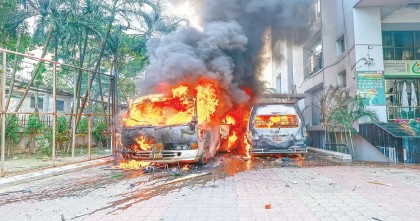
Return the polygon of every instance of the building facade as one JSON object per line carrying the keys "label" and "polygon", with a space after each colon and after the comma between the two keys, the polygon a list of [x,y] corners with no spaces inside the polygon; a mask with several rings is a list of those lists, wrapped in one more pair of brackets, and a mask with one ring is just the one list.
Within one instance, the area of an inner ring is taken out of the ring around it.
{"label": "building facade", "polygon": [[[382,122],[389,122],[399,118],[404,119],[414,119],[420,117],[419,101],[420,77],[420,1],[395,0],[314,0],[312,6],[308,10],[308,28],[303,32],[297,32],[293,38],[283,48],[283,56],[282,67],[287,74],[280,76],[286,76],[287,80],[283,81],[281,85],[288,85],[286,92],[306,93],[306,99],[300,104],[304,110],[306,124],[319,125],[323,121],[320,109],[319,98],[325,88],[331,85],[349,88],[351,95],[359,95],[368,99],[370,109],[376,110]],[[275,82],[279,73],[273,73],[273,82]]]}

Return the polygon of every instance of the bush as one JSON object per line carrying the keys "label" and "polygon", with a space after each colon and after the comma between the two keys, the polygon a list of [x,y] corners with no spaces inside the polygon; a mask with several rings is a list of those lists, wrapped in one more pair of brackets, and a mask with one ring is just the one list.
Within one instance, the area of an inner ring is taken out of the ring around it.
{"label": "bush", "polygon": [[40,133],[42,129],[44,126],[38,114],[31,114],[29,117],[27,125],[25,132],[27,134],[32,135]]}
{"label": "bush", "polygon": [[24,133],[28,135],[29,135],[29,144],[28,144],[30,151],[34,153],[36,152],[35,145],[35,140],[37,144],[39,139],[40,138],[35,138],[36,135],[40,133],[43,130],[44,126],[38,114],[30,114],[29,117],[26,128],[24,129]]}
{"label": "bush", "polygon": [[[39,147],[39,150],[37,151],[40,156],[51,156],[52,152],[52,141],[53,137],[52,128],[48,126],[45,125],[42,130],[42,136],[36,138],[36,141]],[[61,116],[57,118],[56,125],[56,144],[57,150],[62,149],[63,149],[64,145],[66,141],[70,140],[70,133],[68,121],[66,117],[65,116]]]}
{"label": "bush", "polygon": [[88,132],[88,122],[86,117],[82,118],[81,119],[79,122],[77,129],[77,134],[81,134],[86,135]]}
{"label": "bush", "polygon": [[102,146],[105,147],[107,146],[107,139],[101,134],[107,131],[108,126],[104,119],[100,117],[94,126],[92,134],[96,142],[102,142]]}
{"label": "bush", "polygon": [[57,144],[58,144],[61,146],[63,142],[70,140],[70,129],[69,125],[68,120],[65,116],[61,116],[57,118],[56,139]]}
{"label": "bush", "polygon": [[8,138],[8,141],[14,145],[15,144],[19,141],[20,137],[19,128],[20,127],[18,119],[16,116],[7,115],[6,120],[6,122],[9,122],[10,119],[10,123],[6,129],[5,134],[6,138]]}
{"label": "bush", "polygon": [[52,128],[51,128],[48,126],[44,126],[42,131],[43,131],[42,135],[40,136],[35,138],[36,142],[38,146],[36,152],[39,157],[48,156],[49,158],[52,154]]}

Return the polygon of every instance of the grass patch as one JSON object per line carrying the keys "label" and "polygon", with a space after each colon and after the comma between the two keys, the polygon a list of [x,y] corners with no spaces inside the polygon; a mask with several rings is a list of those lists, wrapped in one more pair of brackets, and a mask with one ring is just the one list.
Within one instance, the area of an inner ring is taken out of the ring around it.
{"label": "grass patch", "polygon": [[111,179],[120,179],[124,177],[124,174],[115,174],[111,176]]}

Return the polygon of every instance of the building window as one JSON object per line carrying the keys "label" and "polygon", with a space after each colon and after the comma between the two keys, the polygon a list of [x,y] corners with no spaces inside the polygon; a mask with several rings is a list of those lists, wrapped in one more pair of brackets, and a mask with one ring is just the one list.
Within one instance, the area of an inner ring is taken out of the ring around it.
{"label": "building window", "polygon": [[[38,109],[43,109],[43,98],[39,98],[38,96]],[[35,102],[36,104],[35,100],[35,97],[31,97],[30,104],[30,108],[35,108]]]}
{"label": "building window", "polygon": [[345,71],[340,73],[337,76],[337,84],[338,86],[343,88],[346,87],[346,73]]}
{"label": "building window", "polygon": [[56,100],[56,110],[59,111],[64,111],[64,101],[60,100]]}
{"label": "building window", "polygon": [[318,40],[316,44],[313,45],[310,49],[310,51],[304,51],[309,55],[306,66],[306,71],[308,74],[308,76],[311,76],[315,74],[320,70],[323,68],[323,62],[322,47],[322,43],[321,39],[319,40]]}
{"label": "building window", "polygon": [[415,60],[420,59],[420,31],[387,31],[382,33],[383,48],[384,60]]}
{"label": "building window", "polygon": [[341,38],[340,38],[336,41],[336,45],[337,55],[340,55],[345,52],[345,39],[343,35]]}

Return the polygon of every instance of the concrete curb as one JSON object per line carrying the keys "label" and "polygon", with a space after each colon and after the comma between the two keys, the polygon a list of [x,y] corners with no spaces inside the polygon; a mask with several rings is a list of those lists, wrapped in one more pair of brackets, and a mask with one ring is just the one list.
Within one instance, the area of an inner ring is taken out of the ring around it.
{"label": "concrete curb", "polygon": [[338,152],[321,149],[312,147],[308,147],[308,150],[311,151],[326,155],[331,157],[332,159],[337,160],[343,162],[351,162],[352,160],[352,156],[349,154],[342,153]]}
{"label": "concrete curb", "polygon": [[113,161],[115,159],[112,157],[107,157],[83,162],[50,168],[38,171],[25,174],[18,175],[0,178],[0,188],[25,182],[38,180],[67,173],[73,172],[93,167],[107,164]]}

